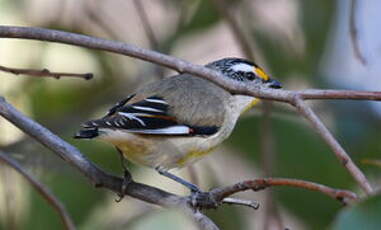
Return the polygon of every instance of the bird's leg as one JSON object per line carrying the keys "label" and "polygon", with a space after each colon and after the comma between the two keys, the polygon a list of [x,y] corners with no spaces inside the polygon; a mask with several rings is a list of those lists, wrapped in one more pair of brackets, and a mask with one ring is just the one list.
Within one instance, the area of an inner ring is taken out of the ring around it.
{"label": "bird's leg", "polygon": [[194,184],[191,183],[169,172],[165,170],[160,167],[156,167],[155,169],[159,174],[171,179],[183,185],[188,188],[189,188],[192,193],[200,193],[202,192],[200,188]]}
{"label": "bird's leg", "polygon": [[173,180],[181,184],[190,189],[191,193],[190,197],[189,195],[190,200],[190,204],[194,207],[198,209],[203,208],[217,208],[219,204],[214,198],[212,194],[208,192],[204,192],[197,186],[163,169],[159,167],[155,167],[156,171],[160,174]]}
{"label": "bird's leg", "polygon": [[124,192],[128,186],[132,181],[132,177],[129,171],[126,166],[126,162],[122,152],[119,148],[116,148],[119,154],[120,159],[122,168],[123,168],[123,179],[121,191],[122,191],[119,195],[118,193],[119,198],[115,199],[116,202],[120,202],[124,197],[125,196]]}

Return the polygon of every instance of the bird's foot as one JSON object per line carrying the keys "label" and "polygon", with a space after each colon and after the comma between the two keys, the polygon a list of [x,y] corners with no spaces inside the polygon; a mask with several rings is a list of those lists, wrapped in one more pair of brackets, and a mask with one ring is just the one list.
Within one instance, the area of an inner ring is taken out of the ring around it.
{"label": "bird's foot", "polygon": [[192,207],[196,209],[212,209],[210,208],[216,209],[221,203],[216,200],[212,192],[204,192],[200,190],[194,191],[192,190],[191,194],[189,197],[189,202]]}
{"label": "bird's foot", "polygon": [[122,185],[120,193],[117,194],[118,196],[119,197],[114,200],[117,202],[118,202],[122,201],[125,195],[125,193],[129,184],[132,182],[132,177],[129,171],[125,169],[124,171],[123,182],[122,180]]}

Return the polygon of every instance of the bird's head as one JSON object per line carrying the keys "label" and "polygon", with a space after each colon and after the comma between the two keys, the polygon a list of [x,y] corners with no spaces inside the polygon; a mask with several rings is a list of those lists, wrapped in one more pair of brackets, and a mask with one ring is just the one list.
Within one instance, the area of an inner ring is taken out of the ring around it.
{"label": "bird's head", "polygon": [[246,82],[244,81],[249,81],[267,88],[282,88],[281,84],[276,80],[270,78],[259,66],[254,63],[244,59],[238,58],[224,58],[208,64],[205,66],[223,73],[226,76],[236,80]]}

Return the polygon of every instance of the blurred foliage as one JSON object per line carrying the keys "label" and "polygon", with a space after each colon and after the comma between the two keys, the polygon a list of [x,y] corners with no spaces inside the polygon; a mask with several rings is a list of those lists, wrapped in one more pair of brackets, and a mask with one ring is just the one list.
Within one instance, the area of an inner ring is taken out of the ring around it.
{"label": "blurred foliage", "polygon": [[[93,81],[84,81],[76,79],[62,79],[58,81],[50,79],[24,78],[21,84],[11,89],[7,96],[9,100],[26,100],[29,115],[77,147],[97,164],[109,171],[120,174],[121,170],[118,156],[113,148],[107,145],[93,141],[78,141],[71,138],[81,122],[103,112],[106,107],[132,92],[136,85],[133,78],[137,68],[125,68],[132,59],[125,59],[101,52],[89,50],[84,50],[95,61],[98,71]],[[297,1],[300,14],[299,22],[306,44],[303,56],[293,56],[281,47],[280,41],[272,38],[273,34],[254,30],[248,32],[256,42],[268,65],[275,76],[283,82],[295,81],[294,77],[315,87],[322,86],[331,87],[319,70],[319,65],[336,12],[336,1],[325,0],[317,1],[301,1]],[[353,189],[356,185],[334,156],[322,139],[304,122],[295,115],[293,120],[275,117],[271,119],[277,157],[272,176],[304,179],[339,188]],[[23,154],[23,164],[40,172],[39,179],[49,187],[65,205],[77,225],[84,230],[95,209],[102,205],[108,195],[112,196],[109,191],[95,188],[75,170],[27,137],[7,147],[11,153]],[[361,102],[330,102],[322,109],[331,112],[330,124],[339,140],[353,155],[355,161],[359,163],[366,158],[379,160],[380,144],[379,119],[371,114]],[[342,207],[339,202],[319,193],[293,188],[274,188],[276,201],[309,229],[326,229],[333,221]],[[209,1],[194,1],[186,1],[185,6],[193,9],[186,21],[178,28],[162,38],[160,42],[161,50],[170,54],[176,46],[183,38],[202,33],[206,34],[223,20]],[[380,223],[381,204],[379,195],[368,199],[362,203],[341,211],[332,229],[375,229]],[[227,144],[239,150],[252,166],[261,168],[260,143],[260,117],[250,117],[240,121],[234,133]],[[24,192],[30,194],[27,220],[21,224],[23,229],[62,229],[62,225],[55,212],[35,191],[29,189]],[[206,213],[223,229],[249,229],[237,207],[224,206],[217,210],[210,210]],[[38,25],[30,25],[91,34],[86,23],[64,23],[59,20],[47,20]],[[33,1],[0,0],[1,4],[13,10],[23,21],[28,21],[27,11]],[[372,178],[379,178],[381,170],[377,166],[360,164]],[[45,55],[43,51],[40,58],[33,59],[29,65],[35,67],[44,67],[42,60]],[[160,214],[156,219],[161,218],[163,229],[168,229],[169,216]],[[233,10],[249,10],[236,8],[241,1],[235,1],[229,5]],[[181,7],[180,1],[165,1],[175,7]],[[45,159],[41,165],[35,158]],[[361,113],[352,113],[356,107]],[[7,229],[1,222],[0,229]],[[235,16],[240,17],[245,14],[236,13]],[[261,209],[249,215],[257,215]],[[230,169],[229,165],[218,166]],[[146,224],[155,225],[147,220]],[[4,76],[2,81],[6,80],[8,76]],[[250,175],[257,178],[261,175]],[[47,45],[41,49],[49,49]],[[287,218],[282,221],[287,224]],[[93,35],[98,36],[95,31]]]}
{"label": "blurred foliage", "polygon": [[340,212],[334,224],[333,225],[332,230],[354,230],[361,229],[372,230],[376,230],[380,229],[381,223],[381,195],[377,194],[351,207],[346,208]]}

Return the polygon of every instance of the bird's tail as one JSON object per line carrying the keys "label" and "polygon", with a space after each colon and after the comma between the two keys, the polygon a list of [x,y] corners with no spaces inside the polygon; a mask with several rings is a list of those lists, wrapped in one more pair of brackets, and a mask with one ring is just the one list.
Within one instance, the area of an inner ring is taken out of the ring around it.
{"label": "bird's tail", "polygon": [[90,127],[88,128],[84,128],[80,130],[75,134],[74,138],[79,139],[89,139],[97,137],[99,135],[98,130],[98,128],[94,127]]}

